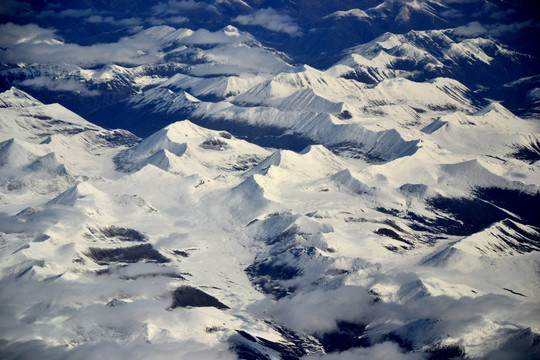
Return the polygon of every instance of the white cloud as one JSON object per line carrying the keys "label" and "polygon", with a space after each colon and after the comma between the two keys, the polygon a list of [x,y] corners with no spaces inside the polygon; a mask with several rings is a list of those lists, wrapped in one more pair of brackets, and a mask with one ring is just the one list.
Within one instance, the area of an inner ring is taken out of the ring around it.
{"label": "white cloud", "polygon": [[170,24],[174,25],[181,24],[188,22],[190,20],[186,17],[180,16],[171,16],[169,17],[153,17],[147,20],[149,24],[154,26],[161,25]]}
{"label": "white cloud", "polygon": [[365,12],[359,9],[350,9],[352,10],[342,11],[337,11],[332,13],[328,15],[323,18],[324,19],[332,18],[337,19],[344,17],[355,17],[358,19],[363,20],[370,17],[365,13]]}
{"label": "white cloud", "polygon": [[[12,24],[0,26],[0,63],[8,63],[12,64],[21,63],[59,63],[72,64],[85,67],[103,64],[138,65],[161,62],[164,56],[164,47],[188,44],[198,45],[209,44],[215,45],[232,44],[239,44],[252,38],[241,33],[235,28],[230,26],[221,31],[212,32],[205,29],[194,31],[183,29],[177,29],[167,26],[160,26],[141,31],[131,36],[122,38],[114,43],[101,43],[85,46],[72,43],[63,43],[55,39],[55,29],[43,29],[36,25],[21,26]],[[231,65],[244,64],[247,60],[256,66],[270,67],[277,66],[276,57],[258,48],[249,48],[238,45],[227,50],[218,46],[212,50],[208,50],[207,56],[225,65]],[[93,21],[106,21],[113,20],[105,18],[94,18]],[[278,60],[281,67],[285,64]],[[183,18],[175,19],[182,22]],[[238,60],[231,57],[239,56]]]}
{"label": "white cloud", "polygon": [[95,12],[91,9],[67,9],[62,11],[54,15],[61,17],[86,17],[90,16]]}
{"label": "white cloud", "polygon": [[475,21],[463,26],[458,27],[454,30],[457,35],[466,36],[478,36],[486,33],[487,29],[481,24],[479,22]]}
{"label": "white cloud", "polygon": [[105,12],[92,9],[66,9],[58,12],[51,10],[47,10],[43,11],[36,16],[39,18],[49,18],[53,17],[66,18],[80,18],[84,21],[90,23],[105,23],[117,26],[133,26],[141,24],[142,22],[141,18],[135,17],[119,19],[109,15]]}
{"label": "white cloud", "polygon": [[44,341],[34,340],[2,344],[1,350],[9,357],[15,353],[17,359],[28,360],[41,358],[46,359],[98,360],[105,359],[126,359],[139,360],[154,359],[158,360],[181,359],[214,360],[234,360],[238,358],[224,345],[219,344],[210,349],[210,345],[203,344],[192,341],[178,341],[154,344],[142,341],[132,342],[128,344],[121,344],[111,341],[102,341],[98,343],[85,344],[75,347],[69,348],[65,346],[48,346]]}
{"label": "white cloud", "polygon": [[274,316],[278,321],[286,324],[290,327],[295,329],[312,333],[323,333],[330,332],[337,329],[337,321],[344,321],[361,322],[366,320],[366,314],[369,313],[373,300],[365,288],[354,286],[344,286],[334,290],[327,291],[318,289],[308,293],[302,293],[292,297],[283,298],[276,302],[274,306],[270,309],[270,314]]}
{"label": "white cloud", "polygon": [[493,19],[503,20],[507,18],[512,15],[516,14],[517,12],[516,10],[512,9],[507,9],[503,11],[499,11],[491,12],[493,13],[489,16]]}
{"label": "white cloud", "polygon": [[440,12],[441,17],[446,18],[459,18],[463,16],[462,12],[458,10],[449,8]]}
{"label": "white cloud", "polygon": [[[64,291],[66,284],[59,282],[47,282],[30,279],[13,279],[5,278],[0,281],[0,302],[2,306],[0,310],[0,353],[8,358],[27,359],[153,359],[178,359],[231,360],[236,358],[228,348],[227,343],[211,344],[189,339],[180,339],[165,331],[155,343],[146,341],[148,323],[162,316],[170,299],[158,300],[155,294],[161,294],[167,283],[158,279],[122,284],[115,281],[92,284],[75,282],[70,283],[70,291]],[[130,304],[134,308],[117,308],[113,311],[105,307],[100,294],[109,299],[116,297],[119,291],[125,291],[137,298],[153,299],[149,301],[136,301]],[[47,224],[55,224],[59,217],[72,215],[78,218],[78,213],[71,211],[66,215],[63,208],[60,213],[48,220]],[[120,341],[111,337],[111,328],[127,336]],[[43,225],[21,223],[25,231],[35,228],[43,229]],[[75,339],[84,341],[72,341],[73,346],[53,346],[57,344],[65,344]],[[8,220],[6,214],[0,213],[0,225],[3,219]],[[49,321],[59,317],[65,318],[63,322]],[[36,300],[36,292],[41,300]]]}
{"label": "white cloud", "polygon": [[123,38],[115,43],[96,44],[88,46],[81,46],[77,44],[63,44],[54,37],[55,31],[50,29],[43,29],[36,25],[29,25],[21,26],[12,24],[0,25],[0,46],[4,49],[0,49],[0,62],[7,63],[65,63],[83,66],[91,66],[112,63],[136,65],[159,62],[163,56],[160,44],[144,33],[137,34],[131,37]]}
{"label": "white cloud", "polygon": [[100,93],[96,90],[90,90],[82,83],[73,79],[56,79],[45,77],[34,77],[36,78],[27,79],[21,82],[20,85],[29,87],[37,89],[41,89],[45,88],[51,91],[64,91],[75,92],[81,95],[86,96],[96,96]]}
{"label": "white cloud", "polygon": [[486,34],[494,36],[499,36],[505,33],[512,32],[517,32],[522,30],[526,28],[535,27],[539,27],[540,25],[539,23],[535,23],[531,20],[528,21],[505,24],[483,25],[477,21],[472,22],[466,25],[458,27],[454,30],[457,35],[466,36],[480,36]]}
{"label": "white cloud", "polygon": [[189,36],[187,36],[181,40],[182,43],[189,44],[221,44],[234,43],[248,38],[244,35],[243,35],[238,32],[230,32],[220,31],[212,32],[205,29],[200,29],[195,31]]}
{"label": "white cloud", "polygon": [[208,3],[193,1],[195,0],[185,0],[179,1],[171,0],[167,2],[161,2],[156,5],[152,7],[151,11],[156,15],[164,15],[179,14],[186,11],[190,11],[204,9],[209,7]]}
{"label": "white cloud", "polygon": [[110,16],[93,15],[88,18],[84,20],[90,23],[107,23],[112,25],[129,26],[133,26],[138,25],[143,21],[139,18],[135,18],[115,19],[114,17]]}
{"label": "white cloud", "polygon": [[505,33],[512,32],[518,32],[526,28],[534,27],[538,28],[540,25],[539,23],[535,23],[531,20],[527,21],[507,24],[498,24],[488,27],[489,34],[495,36],[499,36]]}
{"label": "white cloud", "polygon": [[272,8],[265,9],[262,9],[248,15],[242,15],[235,18],[232,20],[243,25],[253,25],[260,26],[269,30],[279,32],[283,32],[288,34],[291,36],[301,36],[302,33],[300,28],[289,15],[280,14]]}
{"label": "white cloud", "polygon": [[23,26],[10,23],[0,25],[0,48],[7,48],[19,44],[38,44],[42,43],[51,44],[59,43],[59,37],[55,35],[56,30],[42,28],[35,24],[21,25]]}

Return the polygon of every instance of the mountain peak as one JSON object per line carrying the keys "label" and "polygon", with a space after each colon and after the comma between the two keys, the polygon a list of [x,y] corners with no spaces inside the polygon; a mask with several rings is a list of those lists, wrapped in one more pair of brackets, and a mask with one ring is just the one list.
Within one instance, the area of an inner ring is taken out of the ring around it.
{"label": "mountain peak", "polygon": [[227,26],[222,29],[222,30],[227,36],[238,37],[240,36],[240,32],[239,29],[231,25],[227,25]]}
{"label": "mountain peak", "polygon": [[38,106],[43,104],[25,92],[15,87],[12,87],[8,90],[0,93],[0,108],[17,107],[25,107]]}

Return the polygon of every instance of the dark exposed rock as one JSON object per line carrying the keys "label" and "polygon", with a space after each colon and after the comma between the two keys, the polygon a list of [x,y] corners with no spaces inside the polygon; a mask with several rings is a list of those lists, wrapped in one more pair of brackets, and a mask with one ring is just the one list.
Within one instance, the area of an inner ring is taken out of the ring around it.
{"label": "dark exposed rock", "polygon": [[111,146],[120,146],[124,145],[130,147],[136,145],[141,139],[128,131],[124,130],[113,130],[104,133],[100,133],[99,136]]}
{"label": "dark exposed rock", "polygon": [[533,163],[540,160],[540,142],[538,141],[529,143],[531,144],[527,147],[523,146],[516,146],[516,151],[509,155],[520,160],[528,162]]}
{"label": "dark exposed rock", "polygon": [[337,115],[337,119],[338,118],[342,120],[347,120],[352,118],[352,114],[347,110],[344,110],[344,111]]}
{"label": "dark exposed rock", "polygon": [[275,263],[269,261],[265,262],[256,263],[250,266],[246,271],[250,274],[261,276],[270,276],[274,279],[289,280],[294,278],[301,274],[301,271],[298,269],[288,265]]}
{"label": "dark exposed rock", "polygon": [[224,150],[230,147],[229,146],[229,145],[224,141],[217,138],[210,138],[208,139],[207,139],[199,145],[201,148],[213,150]]}
{"label": "dark exposed rock", "polygon": [[519,295],[520,296],[525,297],[527,296],[519,292],[517,292],[513,290],[507,288],[503,288],[503,290],[507,291],[515,295]]}
{"label": "dark exposed rock", "polygon": [[292,225],[277,236],[273,238],[268,239],[264,242],[269,245],[272,245],[287,239],[292,236],[293,236],[298,233],[299,229],[297,225]]}
{"label": "dark exposed rock", "polygon": [[175,273],[173,272],[169,272],[163,273],[157,272],[159,273],[149,273],[131,276],[121,276],[120,279],[127,280],[135,280],[141,278],[148,278],[163,277],[167,277],[181,280],[185,280],[185,277],[180,274]]}
{"label": "dark exposed rock", "polygon": [[237,335],[233,335],[229,340],[231,347],[241,359],[263,359],[276,358],[276,355],[283,360],[297,360],[306,355],[323,352],[323,348],[315,338],[308,336],[296,333],[288,329],[269,322],[267,323],[282,336],[283,341],[271,341],[262,337],[254,336],[243,330],[237,330]]}
{"label": "dark exposed rock", "polygon": [[270,358],[255,349],[244,342],[236,340],[238,341],[232,341],[230,347],[232,351],[234,351],[240,360],[270,360]]}
{"label": "dark exposed rock", "polygon": [[228,139],[232,139],[232,135],[229,133],[225,131],[221,131],[220,133],[219,131],[219,135],[223,138]]}
{"label": "dark exposed rock", "polygon": [[384,228],[380,228],[376,230],[375,229],[374,233],[381,236],[385,236],[405,243],[409,245],[414,245],[409,241],[404,239],[392,229]]}
{"label": "dark exposed rock", "polygon": [[214,307],[218,309],[229,309],[229,307],[221,302],[216,298],[196,288],[189,286],[181,286],[176,289],[173,293],[173,300],[171,308],[182,307]]}
{"label": "dark exposed rock", "polygon": [[428,360],[433,360],[464,359],[466,354],[462,347],[456,344],[454,345],[447,345],[439,347],[434,348],[427,351],[429,355]]}
{"label": "dark exposed rock", "polygon": [[500,240],[510,249],[522,254],[540,250],[540,228],[533,226],[529,226],[527,230],[523,229],[517,225],[517,223],[508,219],[504,219],[500,225],[499,223],[496,227],[503,235],[495,234],[493,235]]}
{"label": "dark exposed rock", "polygon": [[106,305],[106,307],[114,307],[126,304],[126,302],[122,300],[116,299],[118,298],[113,298],[113,299],[109,301]]}
{"label": "dark exposed rock", "polygon": [[[540,213],[538,210],[538,206],[540,203],[540,192],[533,193],[529,193],[514,189],[507,189],[491,187],[477,188],[475,191],[475,195],[481,199],[490,202],[496,206],[501,207],[517,215],[526,222],[531,225],[540,226]],[[504,218],[508,217],[507,214]]]}
{"label": "dark exposed rock", "polygon": [[277,299],[283,297],[290,293],[294,292],[295,289],[290,287],[284,288],[279,281],[284,280],[289,280],[301,275],[301,270],[289,265],[281,264],[278,262],[267,259],[260,262],[256,262],[249,266],[245,271],[252,283],[258,287],[263,292],[274,295]]}
{"label": "dark exposed rock", "polygon": [[148,236],[136,230],[128,228],[115,226],[110,226],[108,227],[100,228],[96,228],[88,227],[89,235],[91,237],[95,237],[99,238],[103,240],[107,239],[111,239],[119,241],[140,242],[144,242],[148,241]]}
{"label": "dark exposed rock", "polygon": [[257,341],[256,337],[255,337],[243,330],[237,330],[237,333],[241,335],[243,337],[249,341],[253,342],[257,342]]}
{"label": "dark exposed rock", "polygon": [[106,228],[101,229],[102,233],[107,237],[116,237],[123,241],[127,241],[144,242],[148,240],[148,237],[136,230],[132,229],[114,226],[111,226]]}
{"label": "dark exposed rock", "polygon": [[386,245],[384,246],[387,250],[398,253],[400,250],[401,249],[397,247],[392,245]]}
{"label": "dark exposed rock", "polygon": [[[425,200],[431,209],[438,215],[435,219],[425,218],[414,213],[400,214],[398,210],[377,208],[377,210],[391,215],[403,217],[411,221],[410,226],[413,230],[452,235],[468,236],[481,230],[496,222],[509,218],[514,221],[525,222],[534,226],[540,226],[540,213],[536,210],[540,202],[540,193],[533,194],[518,190],[492,187],[488,188],[476,188],[473,193],[475,197],[449,198],[437,196]],[[509,212],[517,215],[519,218],[512,216]]]}
{"label": "dark exposed rock", "polygon": [[132,263],[142,261],[164,263],[171,261],[153,248],[151,244],[145,244],[130,247],[104,248],[90,248],[87,255],[99,264],[106,264],[112,262],[123,262]]}
{"label": "dark exposed rock", "polygon": [[103,268],[105,269],[101,269],[95,270],[96,275],[103,275],[108,274],[110,273],[110,269],[108,268]]}
{"label": "dark exposed rock", "polygon": [[247,227],[254,224],[259,221],[259,219],[255,219],[251,221],[245,226]]}
{"label": "dark exposed rock", "polygon": [[205,328],[205,332],[210,334],[213,333],[220,332],[226,330],[224,327],[220,326],[210,326],[212,327],[207,327]]}
{"label": "dark exposed rock", "polygon": [[338,330],[318,336],[318,338],[327,353],[338,351],[344,351],[356,347],[365,347],[370,345],[368,339],[361,337],[366,329],[366,325],[343,321],[338,321]]}
{"label": "dark exposed rock", "polygon": [[187,251],[179,250],[173,250],[173,253],[176,255],[183,257],[189,257],[189,253]]}

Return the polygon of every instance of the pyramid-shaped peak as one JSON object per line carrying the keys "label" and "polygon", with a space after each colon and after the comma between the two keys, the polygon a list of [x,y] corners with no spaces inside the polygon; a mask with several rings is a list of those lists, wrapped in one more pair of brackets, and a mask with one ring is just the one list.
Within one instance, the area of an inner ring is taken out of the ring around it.
{"label": "pyramid-shaped peak", "polygon": [[286,172],[290,175],[294,175],[304,177],[324,177],[341,170],[345,167],[344,163],[337,156],[321,145],[310,145],[301,152],[297,153],[289,150],[278,150],[264,160],[252,169],[245,174],[247,175],[258,174],[267,175],[272,168],[278,168],[282,171]]}
{"label": "pyramid-shaped peak", "polygon": [[62,193],[47,203],[50,205],[57,205],[74,206],[77,200],[91,196],[101,193],[95,187],[86,182],[81,182]]}
{"label": "pyramid-shaped peak", "polygon": [[150,157],[161,150],[165,149],[178,156],[182,156],[188,148],[185,142],[188,136],[188,133],[181,131],[180,126],[174,123],[158,131],[147,138],[130,150],[128,152],[127,160],[130,162],[134,162],[144,158]]}
{"label": "pyramid-shaped peak", "polygon": [[[221,138],[226,141],[235,138],[229,132],[225,131],[213,130],[202,127],[186,119],[187,120],[178,121],[169,125],[162,130],[171,141],[183,143],[191,139],[204,140],[208,139]],[[159,134],[162,131],[158,131]]]}
{"label": "pyramid-shaped peak", "polygon": [[[220,132],[207,129],[197,125],[189,120],[185,119],[187,120],[178,121],[169,125],[165,128],[169,137],[176,140],[182,140],[182,138],[191,137],[207,137],[212,135],[216,135]],[[180,136],[180,138],[175,138],[175,136]],[[183,139],[184,142],[187,139]]]}
{"label": "pyramid-shaped peak", "polygon": [[231,25],[229,25],[225,27],[221,30],[227,35],[230,36],[240,36],[240,32],[239,29]]}
{"label": "pyramid-shaped peak", "polygon": [[13,138],[0,142],[0,167],[6,166],[11,167],[16,167],[25,165],[37,159],[42,153],[39,148],[32,144]]}
{"label": "pyramid-shaped peak", "polygon": [[153,165],[163,170],[168,171],[172,173],[182,173],[181,168],[182,170],[182,165],[179,160],[175,155],[177,155],[171,152],[166,149],[162,149],[157,152],[148,158],[145,162],[145,166],[149,164]]}
{"label": "pyramid-shaped peak", "polygon": [[27,166],[28,169],[35,171],[44,171],[53,174],[63,175],[67,175],[67,171],[64,165],[59,162],[54,152],[50,153],[45,155],[37,159]]}
{"label": "pyramid-shaped peak", "polygon": [[506,117],[516,118],[517,117],[501,104],[498,102],[490,102],[490,103],[475,113],[474,116],[481,116],[486,115],[490,113],[496,113]]}
{"label": "pyramid-shaped peak", "polygon": [[334,154],[323,145],[308,145],[307,147],[302,150],[299,154],[305,155],[306,154],[328,154],[332,155]]}
{"label": "pyramid-shaped peak", "polygon": [[10,89],[4,92],[0,93],[0,108],[19,107],[29,107],[38,106],[43,104],[25,92],[15,87],[11,87]]}

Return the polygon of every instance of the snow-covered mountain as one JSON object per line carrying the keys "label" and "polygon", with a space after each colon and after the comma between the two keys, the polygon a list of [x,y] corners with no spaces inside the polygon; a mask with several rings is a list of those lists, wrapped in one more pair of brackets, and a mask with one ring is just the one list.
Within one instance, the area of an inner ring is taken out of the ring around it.
{"label": "snow-covered mountain", "polygon": [[[539,129],[533,123],[518,119],[497,103],[475,114],[440,117],[424,129],[416,152],[379,165],[337,156],[320,144],[298,153],[286,150],[269,151],[223,132],[204,129],[187,120],[173,124],[141,141],[126,131],[100,129],[57,104],[45,105],[16,88],[1,94],[2,224],[2,299],[7,309],[2,326],[2,353],[17,357],[30,346],[49,357],[70,356],[93,357],[102,352],[114,357],[127,354],[189,357],[292,358],[339,351],[342,357],[386,351],[392,357],[464,355],[483,358],[494,351],[536,353],[538,263],[538,164],[515,155],[523,148],[533,152]],[[484,148],[476,146],[477,132],[490,135]]]}
{"label": "snow-covered mountain", "polygon": [[57,4],[12,2],[0,8],[0,295],[0,359],[79,358],[304,360],[327,359],[535,359],[540,351],[540,212],[540,123],[538,119],[538,52],[530,42],[539,26],[529,6],[503,2],[416,0],[274,1],[224,0],[133,2],[85,2],[78,7],[61,0]]}
{"label": "snow-covered mountain", "polygon": [[[264,145],[288,147],[289,137],[277,139],[275,135],[296,134],[305,144],[326,142],[306,129],[296,129],[294,122],[329,122],[327,114],[353,120],[370,118],[378,123],[397,118],[407,124],[422,123],[444,111],[451,112],[457,109],[472,112],[486,103],[485,98],[501,102],[519,115],[537,119],[536,98],[538,60],[532,56],[515,51],[490,37],[467,37],[458,29],[414,31],[399,35],[386,33],[367,43],[348,49],[341,60],[324,71],[305,65],[296,65],[284,54],[264,46],[251,35],[229,25],[215,32],[158,26],[139,31],[121,40],[130,46],[151,43],[140,54],[128,54],[124,61],[111,54],[113,64],[99,64],[100,59],[87,60],[67,59],[71,64],[53,63],[7,65],[0,73],[5,89],[14,85],[48,102],[60,102],[97,124],[110,128],[124,128],[144,137],[179,119],[188,117],[200,125],[227,130]],[[265,126],[274,128],[272,139],[258,139],[257,130],[252,129],[254,112]]]}

